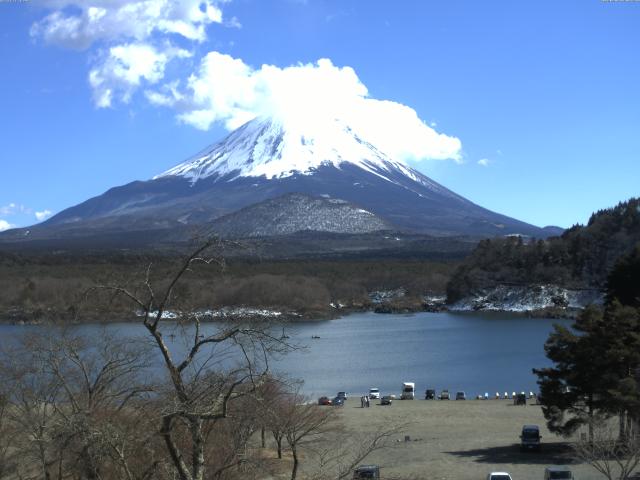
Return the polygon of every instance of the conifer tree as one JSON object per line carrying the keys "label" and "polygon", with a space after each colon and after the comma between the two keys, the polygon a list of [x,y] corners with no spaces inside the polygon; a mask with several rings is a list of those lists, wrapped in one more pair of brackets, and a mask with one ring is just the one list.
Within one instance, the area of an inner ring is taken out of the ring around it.
{"label": "conifer tree", "polygon": [[640,246],[620,260],[608,278],[606,300],[604,309],[592,306],[582,312],[570,329],[558,325],[545,344],[546,355],[555,363],[553,367],[534,370],[538,377],[544,414],[550,430],[565,436],[574,433],[581,425],[588,425],[592,436],[591,427],[595,416],[618,416],[620,424],[619,435],[622,440],[637,432],[632,431],[640,422]]}
{"label": "conifer tree", "polygon": [[603,313],[598,307],[589,307],[582,312],[570,329],[556,324],[554,330],[544,346],[548,358],[554,362],[555,366],[541,369],[534,369],[534,373],[538,375],[540,388],[540,399],[549,430],[564,436],[569,436],[582,426],[592,424],[594,416],[604,409],[605,399],[610,379],[600,375],[606,360],[601,354],[605,348],[599,333],[603,330]]}

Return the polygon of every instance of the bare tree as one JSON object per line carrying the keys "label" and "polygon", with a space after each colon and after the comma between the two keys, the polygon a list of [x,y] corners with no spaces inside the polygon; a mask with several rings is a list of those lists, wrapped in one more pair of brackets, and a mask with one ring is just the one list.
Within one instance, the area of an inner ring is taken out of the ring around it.
{"label": "bare tree", "polygon": [[64,455],[61,444],[56,449],[55,440],[56,419],[54,405],[58,387],[52,379],[44,375],[42,366],[33,362],[28,350],[19,347],[3,350],[0,365],[0,380],[7,404],[5,411],[7,423],[5,427],[14,434],[10,438],[11,444],[7,446],[14,454],[7,461],[17,478],[40,478],[45,480],[53,478],[56,470],[61,470]]}
{"label": "bare tree", "polygon": [[300,449],[317,438],[330,431],[334,428],[336,416],[334,410],[323,408],[314,403],[309,403],[309,399],[297,391],[282,398],[279,412],[283,420],[282,431],[292,454],[293,462],[291,476],[291,480],[296,480],[300,461]]}
{"label": "bare tree", "polygon": [[581,439],[574,443],[573,447],[577,458],[590,465],[609,480],[625,480],[631,477],[634,471],[640,463],[640,438],[637,434],[628,436],[620,440],[617,429],[609,419],[596,419],[591,426],[592,438],[588,439],[586,433]]}
{"label": "bare tree", "polygon": [[[185,355],[177,355],[164,335],[171,327],[167,325],[170,309],[176,306],[176,291],[181,280],[197,265],[211,265],[224,266],[224,260],[219,256],[208,254],[212,249],[221,248],[222,244],[216,240],[210,240],[188,256],[164,287],[158,289],[151,278],[151,265],[147,270],[141,291],[132,290],[120,285],[102,285],[92,289],[111,292],[117,296],[125,296],[141,313],[142,323],[152,340],[153,345],[160,354],[169,380],[168,386],[163,392],[163,406],[160,416],[160,432],[179,480],[204,480],[207,463],[206,441],[212,425],[232,416],[232,404],[255,390],[267,376],[269,353],[285,350],[287,346],[279,339],[271,335],[264,325],[230,321],[223,325],[218,325],[212,331],[202,328],[200,315],[188,309],[181,312],[172,311],[171,320],[185,327],[182,331],[188,342]],[[236,353],[235,357],[224,348],[232,348]]]}
{"label": "bare tree", "polygon": [[[11,450],[23,459],[17,467],[22,478],[62,478],[76,471],[80,478],[93,479],[104,478],[105,472],[116,474],[120,478],[142,478],[133,474],[126,462],[125,451],[121,449],[119,457],[114,457],[115,450],[108,448],[111,438],[119,435],[128,446],[136,443],[133,439],[140,437],[140,431],[130,431],[126,439],[121,434],[139,410],[130,408],[130,404],[150,389],[141,379],[146,366],[144,349],[129,347],[104,334],[84,336],[49,331],[45,334],[40,333],[30,334],[22,338],[22,345],[2,354],[2,385],[9,388],[7,397],[9,417],[15,434],[12,438]],[[140,447],[147,442],[139,442]]]}
{"label": "bare tree", "polygon": [[12,464],[10,452],[11,446],[11,439],[14,434],[12,427],[8,419],[8,411],[10,407],[9,398],[9,393],[4,389],[4,385],[0,385],[0,477],[2,479],[7,472],[14,468]]}
{"label": "bare tree", "polygon": [[285,440],[285,435],[288,419],[286,414],[289,391],[289,385],[285,384],[282,380],[274,377],[269,377],[263,384],[260,389],[256,391],[255,399],[256,409],[258,414],[261,431],[261,447],[265,449],[266,445],[264,437],[264,431],[270,431],[276,446],[276,451],[278,459],[282,459],[283,444]]}
{"label": "bare tree", "polygon": [[318,480],[333,478],[340,480],[351,478],[355,468],[363,463],[373,454],[377,451],[393,448],[397,443],[392,440],[406,428],[408,424],[395,424],[390,426],[385,424],[371,433],[363,435],[340,432],[334,442],[329,447],[317,448],[317,465],[311,479]]}

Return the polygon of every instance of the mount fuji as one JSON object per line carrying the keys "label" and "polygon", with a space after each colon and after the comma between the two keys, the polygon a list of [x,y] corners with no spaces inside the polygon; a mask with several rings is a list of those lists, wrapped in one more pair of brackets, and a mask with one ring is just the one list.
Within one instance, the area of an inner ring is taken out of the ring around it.
{"label": "mount fuji", "polygon": [[[259,211],[264,224],[264,215],[274,215],[274,221],[286,221],[285,214],[277,215],[280,198],[290,213],[299,203],[306,209],[293,224],[300,231],[330,231],[336,233],[360,233],[385,229],[437,236],[460,236],[487,237],[518,234],[543,238],[559,231],[540,228],[485,209],[453,192],[375,146],[373,139],[364,138],[342,121],[335,119],[310,126],[257,117],[230,133],[227,137],[180,164],[146,181],[137,181],[115,188],[61,212],[43,223],[27,228],[9,230],[0,235],[2,242],[55,239],[147,237],[178,239],[183,231],[185,240],[188,231],[225,225],[228,231],[239,231],[229,226],[240,211]],[[248,236],[260,235],[261,228],[252,233],[249,216],[243,214],[241,231]],[[335,207],[312,199],[339,200],[340,208]],[[264,208],[246,209],[262,203]]]}

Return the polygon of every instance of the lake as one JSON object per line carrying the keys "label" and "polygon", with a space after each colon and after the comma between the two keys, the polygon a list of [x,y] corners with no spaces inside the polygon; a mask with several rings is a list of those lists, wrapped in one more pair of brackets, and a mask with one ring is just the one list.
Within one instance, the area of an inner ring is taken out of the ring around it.
{"label": "lake", "polygon": [[[303,392],[313,396],[334,395],[340,389],[359,396],[373,386],[380,388],[382,392],[399,394],[403,380],[415,382],[418,397],[423,398],[425,388],[447,389],[451,392],[464,389],[468,398],[486,392],[537,391],[536,378],[530,370],[550,365],[544,354],[544,343],[552,329],[553,323],[570,324],[567,320],[535,319],[512,314],[479,312],[469,313],[419,313],[407,315],[366,312],[348,315],[337,320],[306,322],[285,325],[285,330],[291,341],[307,347],[290,353],[274,362],[274,370],[287,373],[292,377],[304,380]],[[121,323],[107,326],[124,337],[134,337],[144,334],[144,330],[139,324]],[[12,334],[44,327],[1,325],[2,343],[11,342]],[[80,331],[89,331],[103,327],[96,325],[84,325],[74,328]],[[278,337],[282,332],[282,327],[277,327]],[[173,345],[176,351],[183,348]]]}

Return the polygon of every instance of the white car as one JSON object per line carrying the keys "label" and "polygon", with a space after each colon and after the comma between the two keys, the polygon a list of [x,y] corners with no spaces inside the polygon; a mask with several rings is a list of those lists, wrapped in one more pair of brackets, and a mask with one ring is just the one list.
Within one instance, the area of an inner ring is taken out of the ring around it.
{"label": "white car", "polygon": [[369,393],[368,395],[370,399],[380,399],[380,393],[379,388],[372,387],[374,388],[370,388]]}
{"label": "white car", "polygon": [[487,480],[512,480],[512,479],[509,473],[505,472],[492,472],[487,475]]}

